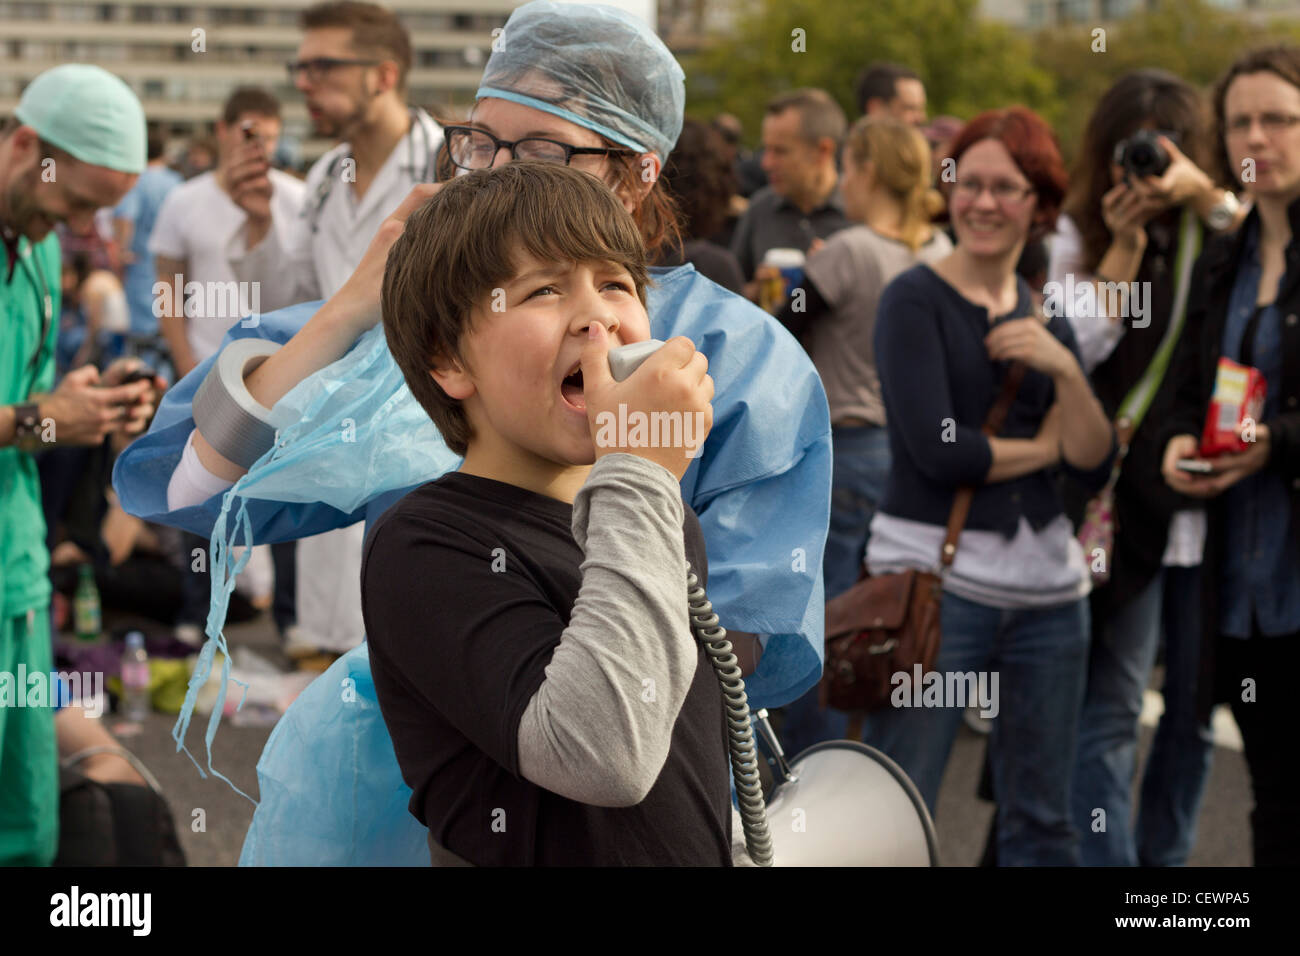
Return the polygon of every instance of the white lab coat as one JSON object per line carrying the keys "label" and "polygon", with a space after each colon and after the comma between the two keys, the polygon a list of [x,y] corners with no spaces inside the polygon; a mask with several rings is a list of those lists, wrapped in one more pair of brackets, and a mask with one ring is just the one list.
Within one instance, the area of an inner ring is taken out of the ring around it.
{"label": "white lab coat", "polygon": [[[412,109],[414,121],[408,134],[399,141],[359,202],[346,175],[352,147],[344,142],[320,158],[308,172],[302,210],[296,221],[268,231],[266,238],[252,250],[246,250],[242,230],[228,244],[229,259],[240,281],[260,282],[261,310],[265,313],[300,302],[331,297],[353,272],[382,222],[395,210],[416,184],[436,178],[434,164],[444,136],[441,127],[424,110]],[[297,620],[303,639],[322,649],[343,653],[360,643],[364,631],[360,600],[360,567],[365,524],[359,524],[299,540],[297,550]]]}
{"label": "white lab coat", "polygon": [[347,171],[352,147],[344,142],[321,157],[308,172],[302,210],[296,222],[272,229],[258,246],[247,251],[242,231],[233,237],[228,245],[230,263],[240,281],[259,282],[263,313],[298,303],[332,296],[353,272],[381,223],[392,213],[417,183],[434,180],[434,163],[444,135],[440,126],[424,110],[412,109],[414,121],[408,134],[398,142],[359,202],[355,197]]}

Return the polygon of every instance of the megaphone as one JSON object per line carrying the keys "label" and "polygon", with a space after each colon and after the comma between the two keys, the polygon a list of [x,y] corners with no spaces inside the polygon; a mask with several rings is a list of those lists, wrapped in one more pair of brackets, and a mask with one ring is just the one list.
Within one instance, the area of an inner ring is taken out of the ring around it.
{"label": "megaphone", "polygon": [[[737,843],[733,825],[733,863],[738,866],[938,866],[937,840],[931,816],[914,784],[894,761],[874,748],[847,739],[820,743],[803,751],[789,766],[764,708],[751,713],[738,662],[725,632],[693,570],[687,565],[687,592],[691,630],[707,654],[722,690],[727,717],[729,753],[744,844]],[[759,758],[753,732],[755,727],[766,742],[780,782],[765,803],[760,786]]]}
{"label": "megaphone", "polygon": [[[776,866],[938,866],[938,846],[933,821],[916,787],[897,764],[881,751],[856,741],[838,740],[816,744],[800,753],[783,773],[767,802],[767,813]],[[736,865],[751,865],[740,850],[736,855]]]}

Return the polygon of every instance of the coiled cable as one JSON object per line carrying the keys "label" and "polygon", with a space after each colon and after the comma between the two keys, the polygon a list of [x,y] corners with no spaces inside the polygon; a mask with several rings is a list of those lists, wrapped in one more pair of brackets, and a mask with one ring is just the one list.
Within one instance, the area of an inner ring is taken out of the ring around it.
{"label": "coiled cable", "polygon": [[729,751],[747,851],[752,861],[759,866],[773,866],[774,853],[761,786],[749,705],[737,658],[698,578],[688,564],[687,592],[692,633],[705,649],[722,689],[726,711]]}

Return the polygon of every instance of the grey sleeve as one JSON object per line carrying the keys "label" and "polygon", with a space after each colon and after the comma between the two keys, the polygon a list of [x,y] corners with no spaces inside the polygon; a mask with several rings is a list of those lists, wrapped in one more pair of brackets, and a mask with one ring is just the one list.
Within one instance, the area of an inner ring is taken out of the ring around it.
{"label": "grey sleeve", "polygon": [[680,485],[666,469],[632,454],[611,454],[599,458],[574,502],[572,525],[574,539],[583,551],[582,582],[567,627],[545,671],[545,679],[523,712],[518,731],[519,772],[524,778],[561,796],[596,806],[625,807],[641,803],[656,781],[668,755],[673,728],[695,675],[699,655],[688,622]]}

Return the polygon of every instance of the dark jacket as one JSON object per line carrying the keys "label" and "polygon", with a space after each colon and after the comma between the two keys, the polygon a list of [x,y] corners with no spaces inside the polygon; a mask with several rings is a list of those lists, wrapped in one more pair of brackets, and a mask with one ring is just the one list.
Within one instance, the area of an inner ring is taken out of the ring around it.
{"label": "dark jacket", "polygon": [[[955,492],[963,484],[977,487],[965,527],[973,530],[996,531],[1010,540],[1023,516],[1037,532],[1064,512],[1058,478],[1063,473],[1095,493],[1109,477],[1116,449],[1114,439],[1108,457],[1095,468],[1082,470],[1065,463],[1000,482],[985,483],[992,463],[992,447],[981,431],[989,410],[1000,393],[1009,363],[990,361],[984,340],[991,327],[987,309],[973,304],[923,263],[904,271],[886,286],[879,303],[874,347],[887,416],[892,465],[880,507],[884,513],[933,525],[946,525]],[[1033,439],[1057,396],[1050,376],[1028,368],[999,434],[1003,438]],[[1068,321],[1057,315],[1046,328],[1078,358],[1077,347]],[[1018,306],[1001,319],[1032,315],[1036,307],[1029,285],[1020,278]]]}
{"label": "dark jacket", "polygon": [[[1175,392],[1174,405],[1161,432],[1162,449],[1176,434],[1201,434],[1218,364],[1231,293],[1244,250],[1248,229],[1259,220],[1255,209],[1239,229],[1231,234],[1214,238],[1198,259],[1193,273],[1186,328],[1171,368]],[[1300,513],[1300,199],[1288,208],[1293,238],[1287,247],[1285,273],[1275,302],[1282,317],[1283,376],[1279,383],[1269,383],[1269,389],[1280,388],[1280,414],[1262,423],[1269,428],[1271,453],[1267,467],[1277,470],[1290,486],[1290,515],[1277,517],[1289,521],[1292,537],[1300,546],[1300,524],[1291,517]],[[1207,501],[1207,533],[1202,590],[1202,644],[1199,706],[1203,717],[1222,696],[1213,687],[1214,649],[1218,632],[1218,587],[1222,575],[1225,510],[1222,496]]]}
{"label": "dark jacket", "polygon": [[[1172,361],[1137,431],[1132,435],[1115,490],[1116,534],[1108,581],[1094,589],[1091,596],[1093,633],[1098,635],[1121,609],[1143,592],[1162,566],[1171,517],[1178,509],[1196,507],[1201,503],[1176,494],[1160,476],[1164,445],[1159,439],[1175,401]],[[1175,297],[1175,266],[1180,236],[1181,215],[1178,209],[1148,225],[1149,242],[1135,281],[1150,283],[1149,327],[1127,330],[1111,354],[1090,373],[1091,384],[1108,417],[1114,421],[1125,397],[1147,371],[1170,325]],[[1088,495],[1078,483],[1069,483],[1065,490],[1067,512],[1077,524],[1083,519]],[[1185,324],[1182,338],[1190,334]]]}

